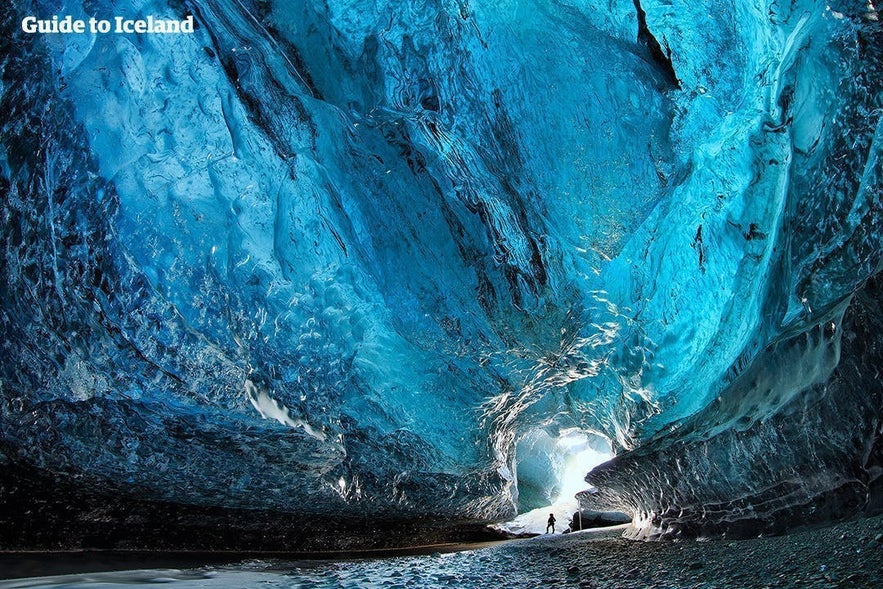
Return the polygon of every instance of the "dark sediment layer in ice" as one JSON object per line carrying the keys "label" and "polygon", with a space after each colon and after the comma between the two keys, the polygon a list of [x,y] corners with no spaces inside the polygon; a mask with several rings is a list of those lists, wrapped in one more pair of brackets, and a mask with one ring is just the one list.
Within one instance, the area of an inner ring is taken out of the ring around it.
{"label": "dark sediment layer in ice", "polygon": [[407,547],[502,540],[506,537],[478,521],[441,518],[376,517],[309,512],[287,513],[276,511],[235,509],[222,506],[203,506],[146,500],[85,475],[75,479],[7,465],[0,481],[0,547],[7,551],[150,551],[156,553],[191,552],[288,553],[292,556],[333,558]]}

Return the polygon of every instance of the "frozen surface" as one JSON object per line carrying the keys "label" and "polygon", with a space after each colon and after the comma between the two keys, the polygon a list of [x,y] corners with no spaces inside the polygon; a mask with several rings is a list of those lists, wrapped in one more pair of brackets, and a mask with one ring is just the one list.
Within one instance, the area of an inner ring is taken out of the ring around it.
{"label": "frozen surface", "polygon": [[[756,519],[828,501],[817,513],[833,518],[859,511],[880,494],[881,331],[876,275],[881,267],[883,34],[875,3],[801,0],[790,2],[560,2],[153,0],[52,1],[9,2],[2,12],[0,167],[3,231],[0,235],[0,458],[145,498],[208,505],[345,514],[425,514],[499,521],[553,499],[563,483],[561,440],[575,428],[599,451],[612,447],[619,457],[596,471],[594,502],[637,515],[647,528],[707,529]],[[195,16],[200,26],[194,35],[25,36],[17,25],[23,14]]]}

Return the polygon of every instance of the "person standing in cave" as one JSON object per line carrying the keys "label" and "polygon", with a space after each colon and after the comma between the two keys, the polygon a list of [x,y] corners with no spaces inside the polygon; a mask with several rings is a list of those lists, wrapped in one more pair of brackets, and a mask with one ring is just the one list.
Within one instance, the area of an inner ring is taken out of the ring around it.
{"label": "person standing in cave", "polygon": [[554,514],[550,514],[547,524],[546,533],[550,533],[550,529],[552,534],[555,532],[555,524],[556,520],[554,516]]}

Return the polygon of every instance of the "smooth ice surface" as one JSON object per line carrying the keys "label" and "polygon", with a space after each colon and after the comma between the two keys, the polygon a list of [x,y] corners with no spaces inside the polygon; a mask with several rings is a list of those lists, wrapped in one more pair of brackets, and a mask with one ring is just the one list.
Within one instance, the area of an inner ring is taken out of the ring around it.
{"label": "smooth ice surface", "polygon": [[[840,486],[840,463],[865,489],[879,478],[879,415],[854,419],[881,395],[879,375],[868,378],[869,393],[823,427],[850,433],[851,447],[812,468],[789,439],[751,433],[824,392],[855,332],[840,323],[854,296],[881,267],[882,32],[874,2],[645,2],[271,1],[15,1],[3,10],[0,177],[3,186],[0,457],[150,498],[221,506],[368,514],[428,513],[500,520],[553,499],[562,482],[560,435],[572,429],[639,461],[612,477],[654,472],[635,495],[617,478],[604,502],[650,520],[663,509],[652,501],[678,486],[666,476],[705,477],[719,501],[812,481],[788,506]],[[121,14],[178,18],[192,12],[200,26],[194,35],[24,35],[17,26],[24,14],[61,12],[81,17]],[[763,444],[770,476],[752,479],[759,449],[732,469],[706,469],[698,457],[719,465],[751,445]],[[869,377],[880,347],[849,344],[859,374]],[[662,465],[651,449],[673,443],[686,449],[677,463],[649,470],[638,462]]]}

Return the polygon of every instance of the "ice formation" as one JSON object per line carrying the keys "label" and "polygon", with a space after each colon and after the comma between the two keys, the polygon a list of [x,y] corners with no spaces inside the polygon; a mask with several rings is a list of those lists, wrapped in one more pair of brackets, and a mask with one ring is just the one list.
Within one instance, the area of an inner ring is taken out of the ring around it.
{"label": "ice formation", "polygon": [[[8,2],[2,12],[0,170],[2,193],[0,356],[0,464],[22,465],[157,501],[326,514],[408,515],[500,520],[553,498],[562,474],[560,441],[577,430],[596,451],[612,446],[616,457],[588,476],[598,492],[581,495],[584,506],[634,513],[640,535],[779,529],[790,517],[843,517],[881,503],[881,236],[883,232],[883,28],[875,1],[526,1],[38,0]],[[197,20],[194,34],[25,34],[22,17],[56,15]]]}

